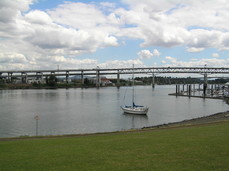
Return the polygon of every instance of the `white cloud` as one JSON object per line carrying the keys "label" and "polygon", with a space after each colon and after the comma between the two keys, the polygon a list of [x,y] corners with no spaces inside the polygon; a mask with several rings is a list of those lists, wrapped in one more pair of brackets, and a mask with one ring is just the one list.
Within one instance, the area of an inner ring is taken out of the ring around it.
{"label": "white cloud", "polygon": [[162,64],[166,64],[167,62],[164,60],[161,61]]}
{"label": "white cloud", "polygon": [[[94,52],[98,49],[110,46],[117,46],[118,44],[117,38],[111,34],[109,30],[113,31],[112,26],[106,26],[106,16],[98,9],[93,5],[89,5],[81,3],[69,3],[63,4],[61,10],[61,5],[56,10],[47,12],[38,10],[27,11],[32,1],[26,0],[19,4],[19,1],[6,1],[4,0],[0,2],[0,14],[9,14],[7,15],[0,15],[0,37],[4,37],[0,41],[0,52],[2,55],[7,54],[21,54],[27,57],[28,61],[22,61],[20,67],[28,68],[31,63],[30,61],[35,61],[37,65],[45,67],[47,66],[39,60],[44,56],[46,56],[46,62],[51,64],[52,58],[56,60],[56,56],[62,56],[62,61],[58,61],[65,64],[66,67],[72,63],[82,63],[78,60],[71,60],[67,59],[63,62],[64,56],[71,57],[75,57],[78,55],[85,53],[90,53]],[[18,57],[15,55],[11,55],[14,60],[8,57],[9,58],[8,62],[11,66],[18,61]],[[73,18],[74,22],[69,19]],[[107,6],[110,4],[102,4]],[[97,25],[103,25],[98,27]]]}
{"label": "white cloud", "polygon": [[33,10],[35,11],[32,11],[26,14],[25,16],[25,20],[26,20],[32,24],[46,25],[51,24],[52,24],[53,21],[52,20],[50,16],[46,13],[42,11],[37,10]]}
{"label": "white cloud", "polygon": [[213,52],[212,57],[217,58],[219,57],[219,54],[218,53],[214,53]]}
{"label": "white cloud", "polygon": [[148,50],[140,50],[142,51],[138,52],[138,55],[140,59],[149,59],[154,55]]}
{"label": "white cloud", "polygon": [[177,59],[173,57],[169,56],[167,56],[164,58],[168,61],[173,64],[177,64]]}
{"label": "white cloud", "polygon": [[[128,39],[141,41],[140,47],[160,46],[164,47],[185,46],[188,52],[200,52],[211,47],[220,50],[229,50],[229,3],[225,0],[197,1],[199,0],[161,0],[160,2],[149,0],[122,0],[127,6],[127,8],[117,7],[117,4],[105,2],[100,3],[96,2],[90,3],[65,2],[54,9],[50,9],[45,11],[39,10],[31,10],[30,7],[36,0],[11,1],[7,0],[0,0],[0,58],[1,62],[0,67],[7,69],[8,67],[23,68],[39,67],[43,68],[50,67],[48,63],[61,63],[66,67],[86,66],[91,67],[99,64],[97,60],[85,59],[79,60],[75,58],[82,54],[93,53],[102,48],[119,46],[119,43]],[[205,62],[211,65],[228,65],[228,60],[218,59],[218,54],[213,54],[213,59],[195,61],[183,62],[175,58],[168,56],[161,62],[165,64],[181,65],[201,65]],[[160,52],[155,48],[152,53],[149,49],[138,52],[139,59],[128,62],[139,65],[144,65],[140,59],[150,59],[154,56],[160,56]],[[114,60],[106,62],[106,65],[113,66],[126,66],[129,64],[124,61]],[[122,42],[120,46],[124,46]]]}
{"label": "white cloud", "polygon": [[156,49],[154,49],[153,54],[153,56],[160,56],[160,52]]}
{"label": "white cloud", "polygon": [[155,48],[153,52],[152,52],[149,50],[142,50],[136,54],[138,55],[140,59],[149,59],[153,57],[154,56],[160,56],[160,52],[156,49]]}
{"label": "white cloud", "polygon": [[134,64],[135,67],[143,67],[145,66],[141,60],[139,59],[134,59],[132,60],[114,60],[106,61],[105,63],[99,64],[99,67],[102,68],[125,68],[127,67],[132,68],[133,64]]}
{"label": "white cloud", "polygon": [[186,50],[189,52],[195,53],[196,52],[200,52],[204,50],[204,48],[200,48],[193,47],[189,48]]}
{"label": "white cloud", "polygon": [[[223,0],[200,1],[192,0],[181,1],[177,0],[161,0],[159,4],[157,1],[144,0],[140,1],[134,0],[123,0],[130,6],[131,10],[126,11],[124,10],[120,14],[125,23],[136,25],[133,29],[138,29],[139,31],[138,35],[139,39],[143,39],[142,47],[151,46],[159,46],[170,47],[182,45],[186,46],[189,51],[199,51],[208,48],[216,48],[222,50],[227,50],[229,47],[229,37],[227,36],[229,31],[229,25],[227,21],[229,16],[229,6],[227,1]],[[129,31],[129,36],[132,36],[130,29]]]}
{"label": "white cloud", "polygon": [[209,67],[229,67],[229,59],[225,59],[211,58],[202,59],[198,59],[187,61],[181,61],[174,57],[168,56],[167,57],[166,55],[165,60],[163,60],[163,64],[166,64],[163,66],[169,66],[174,67],[178,66],[183,67],[204,67],[206,64]]}
{"label": "white cloud", "polygon": [[95,5],[82,3],[77,3],[67,2],[64,4],[59,5],[56,9],[50,10],[49,9],[48,13],[53,19],[56,23],[67,25],[74,28],[83,29],[92,29],[96,27],[97,25],[102,24],[106,22],[106,16],[103,15],[102,11],[99,10]]}

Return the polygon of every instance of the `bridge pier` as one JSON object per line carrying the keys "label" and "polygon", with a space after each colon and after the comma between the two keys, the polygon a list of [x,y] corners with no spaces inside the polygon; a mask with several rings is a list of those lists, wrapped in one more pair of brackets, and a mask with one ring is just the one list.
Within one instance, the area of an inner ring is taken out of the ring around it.
{"label": "bridge pier", "polygon": [[66,82],[68,85],[69,81],[69,71],[66,71]]}
{"label": "bridge pier", "polygon": [[155,88],[155,75],[156,74],[152,73],[152,87]]}
{"label": "bridge pier", "polygon": [[203,92],[204,96],[206,96],[207,84],[207,73],[204,74],[204,79]]}
{"label": "bridge pier", "polygon": [[118,69],[117,78],[117,87],[120,87],[120,74]]}
{"label": "bridge pier", "polygon": [[7,77],[8,82],[12,82],[12,77],[13,73],[11,72],[8,73],[8,79]]}
{"label": "bridge pier", "polygon": [[43,79],[43,73],[41,72],[36,72],[36,80],[42,81]]}
{"label": "bridge pier", "polygon": [[21,75],[21,79],[22,83],[27,83],[27,73],[26,72],[22,72]]}
{"label": "bridge pier", "polygon": [[2,74],[1,72],[0,75],[0,83],[4,83],[5,80],[3,79]]}
{"label": "bridge pier", "polygon": [[96,72],[96,87],[99,88],[100,86],[100,74],[98,69]]}
{"label": "bridge pier", "polygon": [[85,85],[84,84],[84,71],[81,71],[81,86]]}

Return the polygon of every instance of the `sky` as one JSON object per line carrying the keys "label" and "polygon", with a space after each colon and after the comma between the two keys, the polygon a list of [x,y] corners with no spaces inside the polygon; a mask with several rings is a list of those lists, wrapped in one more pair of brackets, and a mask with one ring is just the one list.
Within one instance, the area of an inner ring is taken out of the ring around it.
{"label": "sky", "polygon": [[89,69],[98,67],[103,68],[115,68],[132,67],[133,63],[136,67],[202,67],[206,65],[210,67],[229,67],[229,5],[228,0],[128,0],[17,0],[0,0],[0,70],[53,69]]}

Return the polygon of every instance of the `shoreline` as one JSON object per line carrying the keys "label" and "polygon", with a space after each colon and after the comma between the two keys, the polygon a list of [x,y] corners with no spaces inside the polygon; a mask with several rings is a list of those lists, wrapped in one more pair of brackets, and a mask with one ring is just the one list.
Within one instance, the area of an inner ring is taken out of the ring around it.
{"label": "shoreline", "polygon": [[224,111],[226,112],[221,112],[209,115],[210,116],[206,116],[190,119],[189,119],[177,122],[174,122],[152,126],[141,128],[144,129],[148,129],[165,128],[182,127],[190,126],[201,125],[216,123],[222,122],[225,121],[229,121],[229,111]]}
{"label": "shoreline", "polygon": [[173,122],[154,126],[144,127],[136,129],[132,129],[120,131],[106,132],[91,133],[81,134],[71,134],[57,135],[37,136],[28,136],[10,137],[0,138],[0,141],[10,141],[17,140],[36,139],[41,139],[58,138],[62,138],[88,136],[98,136],[111,134],[124,133],[138,132],[145,131],[159,130],[163,129],[182,128],[193,126],[204,125],[218,123],[225,122],[229,122],[229,111],[224,111],[226,112],[221,112],[217,113],[207,116],[185,120],[177,122]]}

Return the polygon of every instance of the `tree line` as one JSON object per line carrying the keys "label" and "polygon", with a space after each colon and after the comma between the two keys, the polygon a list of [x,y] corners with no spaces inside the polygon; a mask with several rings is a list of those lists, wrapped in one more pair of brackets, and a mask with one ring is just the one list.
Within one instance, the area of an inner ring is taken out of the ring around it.
{"label": "tree line", "polygon": [[[15,84],[12,82],[4,82],[1,78],[0,81],[0,88],[50,88],[61,88],[82,87],[94,87],[96,86],[94,82],[92,82],[89,78],[85,78],[84,80],[84,84],[81,84],[81,80],[77,79],[73,79],[72,81],[68,83],[60,79],[53,75],[52,75],[45,77],[45,83],[38,82],[34,82],[31,84]],[[154,78],[155,84],[159,85],[178,84],[203,84],[204,80],[200,78],[196,78],[188,77],[184,78],[177,77],[157,76]],[[152,84],[152,76],[150,77],[136,77],[135,80],[135,84],[138,85],[148,85]],[[229,81],[229,79],[218,78],[218,79],[207,80],[209,84],[224,84]],[[120,86],[127,86],[132,84],[132,80],[130,78],[128,79],[120,79]],[[117,79],[111,79],[109,80],[113,83],[112,85],[117,85]],[[107,85],[110,86],[112,86],[111,85]]]}

